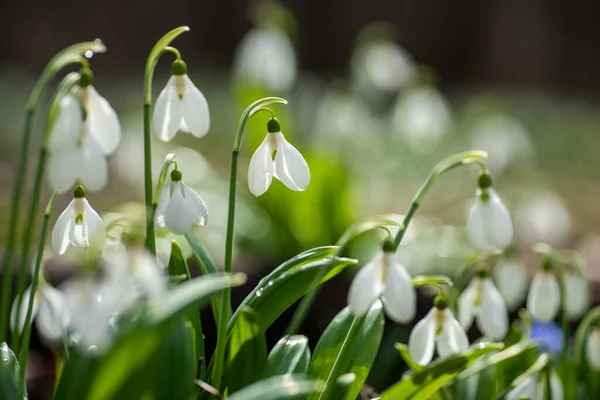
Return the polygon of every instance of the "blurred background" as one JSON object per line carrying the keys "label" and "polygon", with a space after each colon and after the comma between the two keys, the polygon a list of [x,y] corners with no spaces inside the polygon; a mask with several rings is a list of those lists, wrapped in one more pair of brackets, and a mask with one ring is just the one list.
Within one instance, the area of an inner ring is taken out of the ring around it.
{"label": "blurred background", "polygon": [[[38,76],[52,55],[69,44],[101,37],[109,51],[92,59],[97,89],[119,113],[124,135],[118,152],[110,158],[110,184],[101,192],[88,196],[94,207],[108,218],[126,213],[140,233],[143,215],[142,94],[145,60],[155,41],[174,26],[189,25],[192,29],[174,43],[187,63],[189,76],[208,99],[211,113],[211,133],[200,140],[180,133],[172,143],[153,142],[155,176],[167,152],[175,152],[186,181],[203,195],[211,214],[208,225],[195,230],[219,263],[223,259],[230,152],[239,115],[248,104],[263,96],[283,96],[290,105],[274,107],[285,135],[304,155],[311,169],[312,181],[306,193],[291,192],[276,180],[267,193],[256,199],[247,191],[246,172],[249,159],[266,134],[267,115],[256,116],[245,134],[240,162],[235,269],[247,271],[253,283],[284,260],[307,248],[334,243],[358,217],[381,213],[405,213],[412,197],[434,164],[452,153],[473,149],[486,150],[498,193],[512,212],[515,228],[514,248],[498,260],[516,262],[532,272],[539,266],[529,247],[537,241],[583,252],[592,283],[600,278],[600,206],[599,110],[600,80],[599,24],[595,23],[600,4],[581,1],[524,1],[480,2],[351,0],[231,1],[35,1],[4,1],[0,3],[0,224],[7,224],[10,194],[20,141],[23,107]],[[477,172],[474,166],[450,173],[439,182],[424,201],[398,255],[412,274],[440,272],[453,274],[471,254],[464,230],[466,212],[474,195]],[[350,273],[328,283],[302,330],[314,343],[333,316],[345,305]],[[387,324],[384,354],[380,354],[368,382],[376,391],[398,378],[402,367],[399,355],[391,349],[394,342],[405,342],[410,328]],[[77,259],[49,257],[46,269],[54,285],[63,281],[77,264]],[[39,371],[33,371],[32,381],[46,382],[53,369],[48,351],[38,342]],[[365,262],[376,248],[377,237],[364,237],[351,248],[352,255]],[[152,89],[156,97],[169,77],[171,60],[169,54],[158,65]],[[290,313],[268,331],[272,343],[284,332]],[[159,254],[166,263],[171,236],[160,231]],[[39,112],[36,122],[38,139],[45,123],[44,112]],[[418,312],[425,313],[432,303],[425,293]],[[254,285],[233,292],[239,302]],[[71,198],[59,198],[56,209],[64,207]],[[6,243],[6,229],[0,229],[0,243]],[[32,151],[29,172],[33,170],[36,155]],[[206,339],[211,346],[209,319]]]}

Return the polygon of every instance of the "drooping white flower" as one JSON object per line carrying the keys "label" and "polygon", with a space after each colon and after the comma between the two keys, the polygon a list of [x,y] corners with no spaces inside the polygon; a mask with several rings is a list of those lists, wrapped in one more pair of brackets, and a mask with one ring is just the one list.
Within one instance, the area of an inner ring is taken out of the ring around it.
{"label": "drooping white flower", "polygon": [[177,169],[172,171],[171,176],[171,181],[166,185],[161,194],[157,207],[155,215],[155,222],[158,227],[167,227],[173,234],[184,234],[190,231],[192,224],[205,225],[208,218],[208,211],[203,199],[199,194],[182,181],[182,173]]}
{"label": "drooping white flower", "polygon": [[173,63],[172,70],[173,74],[160,94],[154,107],[153,116],[154,133],[163,141],[168,142],[180,131],[189,133],[198,138],[207,134],[210,126],[210,117],[208,104],[204,96],[187,75],[187,65],[181,60],[177,60]]}
{"label": "drooping white flower", "polygon": [[526,378],[506,395],[505,400],[519,400],[524,398],[532,400],[543,400],[550,397],[553,400],[563,400],[564,396],[563,386],[561,380],[553,370],[550,374],[550,386],[551,396],[545,396],[546,387],[546,383],[538,374],[530,376]]}
{"label": "drooping white flower", "polygon": [[[40,282],[35,294],[31,314],[31,323],[35,318],[37,328],[42,337],[51,342],[55,342],[61,339],[66,330],[69,320],[69,315],[66,309],[66,303],[63,293],[59,290],[54,288],[45,282]],[[18,325],[17,322],[17,311],[19,296],[16,297],[11,308],[11,330],[15,330],[15,325],[18,326],[18,331],[22,332],[25,324],[31,291],[31,287],[28,287],[23,293],[20,308],[18,312]]]}
{"label": "drooping white flower", "polygon": [[58,218],[52,233],[52,248],[60,255],[65,254],[70,244],[74,247],[82,247],[87,248],[92,246],[100,248],[104,244],[105,236],[104,226],[102,220],[95,210],[90,206],[85,196],[85,190],[80,184],[74,191],[74,198]]}
{"label": "drooping white flower", "polygon": [[450,355],[459,353],[467,348],[469,344],[465,331],[447,306],[447,300],[438,298],[435,305],[427,315],[415,325],[410,335],[408,345],[408,350],[411,357],[418,365],[426,365],[431,361],[436,345],[438,353],[442,358]]}
{"label": "drooping white flower", "polygon": [[252,194],[259,196],[266,192],[270,185],[273,177],[277,178],[286,186],[290,189],[296,191],[304,191],[308,186],[310,182],[310,170],[305,160],[298,150],[287,141],[280,130],[280,125],[276,118],[272,118],[268,123],[267,127],[268,133],[262,143],[253,155],[249,164],[248,177],[248,182],[249,188]]}
{"label": "drooping white flower", "polygon": [[121,138],[121,129],[117,115],[106,99],[101,96],[92,85],[88,75],[82,72],[81,85],[74,88],[73,92],[61,99],[55,122],[52,127],[48,140],[49,157],[47,170],[49,183],[52,189],[63,194],[79,181],[89,189],[95,191],[102,189],[107,183],[108,170],[105,156],[112,154],[117,148]]}
{"label": "drooping white flower", "polygon": [[531,315],[536,319],[543,322],[547,322],[553,320],[556,316],[558,312],[560,303],[560,289],[557,280],[552,272],[544,268],[536,273],[532,280],[527,300],[527,308]]}
{"label": "drooping white flower", "polygon": [[377,254],[372,260],[359,270],[352,282],[348,294],[348,303],[351,311],[358,316],[362,316],[366,314],[375,300],[381,296],[385,312],[394,321],[400,323],[408,323],[414,318],[416,310],[416,292],[411,282],[411,278],[404,266],[397,261],[393,250],[386,249]]}
{"label": "drooping white flower", "polygon": [[501,259],[493,269],[492,274],[495,284],[505,301],[507,306],[508,310],[513,311],[522,304],[526,297],[529,281],[528,273],[524,266],[515,260]]}
{"label": "drooping white flower", "polygon": [[505,302],[500,293],[486,273],[480,276],[474,277],[468,286],[458,298],[458,316],[461,324],[466,330],[470,327],[475,317],[478,328],[482,334],[494,340],[499,340],[503,339],[508,331],[508,314]]}
{"label": "drooping white flower", "polygon": [[[495,190],[487,185],[484,185],[482,189],[478,189],[476,198],[470,209],[467,221],[467,232],[470,241],[475,250],[482,252],[503,249],[509,245],[513,236],[513,227],[510,215],[508,211],[496,193]],[[488,176],[486,173],[481,176]]]}
{"label": "drooping white flower", "polygon": [[[116,296],[122,298],[121,308],[126,309],[136,300],[141,297],[147,297],[152,298],[157,297],[165,291],[165,281],[162,269],[151,255],[139,247],[122,252],[120,257],[116,256],[105,266],[106,276],[106,284],[111,288],[111,292]],[[129,298],[128,302],[125,298]]]}
{"label": "drooping white flower", "polygon": [[600,371],[600,327],[596,326],[591,329],[586,341],[585,351],[586,359],[589,365],[596,371]]}
{"label": "drooping white flower", "polygon": [[588,309],[590,304],[590,289],[589,282],[586,277],[583,276],[579,273],[569,272],[566,274],[565,285],[565,310],[569,319],[574,320],[580,319]]}

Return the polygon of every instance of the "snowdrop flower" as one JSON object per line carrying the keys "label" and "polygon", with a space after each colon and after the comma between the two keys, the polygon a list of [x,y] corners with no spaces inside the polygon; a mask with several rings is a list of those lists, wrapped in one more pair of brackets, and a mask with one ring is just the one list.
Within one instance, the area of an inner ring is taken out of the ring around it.
{"label": "snowdrop flower", "polygon": [[522,304],[526,297],[529,281],[527,270],[517,260],[502,259],[493,269],[492,274],[495,284],[506,303],[508,310],[512,311]]}
{"label": "snowdrop flower", "polygon": [[477,190],[477,197],[470,209],[467,222],[467,232],[470,241],[475,250],[482,252],[503,249],[508,246],[512,239],[513,235],[513,227],[510,215],[508,211],[492,187],[492,183],[491,176],[487,173],[482,173],[479,178],[479,185],[480,189]]}
{"label": "snowdrop flower", "polygon": [[206,224],[208,217],[208,211],[203,199],[199,194],[182,181],[182,174],[177,168],[171,172],[171,181],[163,190],[156,209],[155,218],[155,222],[158,227],[167,227],[172,233],[181,235],[189,232],[194,223],[202,226]]}
{"label": "snowdrop flower", "polygon": [[309,168],[305,160],[298,150],[287,141],[281,132],[280,125],[276,118],[272,118],[267,125],[268,133],[262,143],[253,155],[249,164],[248,179],[248,183],[251,193],[258,197],[267,191],[270,185],[273,177],[277,178],[286,186],[290,189],[296,191],[304,191],[308,186],[310,182],[310,173]]}
{"label": "snowdrop flower", "polygon": [[459,353],[467,348],[469,344],[468,339],[464,330],[460,324],[454,317],[448,306],[448,302],[446,298],[438,296],[434,302],[434,306],[428,314],[420,321],[414,327],[410,335],[408,345],[408,350],[411,357],[418,365],[426,365],[431,361],[436,343],[438,354],[442,357],[444,357]]}
{"label": "snowdrop flower", "polygon": [[416,292],[411,282],[411,278],[404,266],[397,261],[391,241],[386,240],[383,245],[383,251],[380,252],[357,273],[351,284],[348,295],[348,303],[351,311],[358,316],[362,316],[366,314],[376,299],[382,297],[385,313],[394,321],[400,323],[409,323],[414,318],[416,310]]}
{"label": "snowdrop flower", "polygon": [[135,248],[122,253],[120,257],[115,257],[105,266],[107,286],[111,288],[110,293],[115,297],[122,298],[121,309],[126,309],[140,297],[156,298],[165,291],[165,280],[161,269],[155,260],[146,252],[140,248]]}
{"label": "snowdrop flower", "polygon": [[574,320],[580,319],[585,313],[589,307],[590,301],[590,289],[588,280],[578,272],[567,272],[565,282],[565,310],[569,319]]}
{"label": "snowdrop flower", "polygon": [[459,320],[462,326],[467,330],[472,324],[474,316],[475,317],[478,328],[482,334],[494,340],[499,340],[503,339],[508,331],[508,314],[505,302],[498,290],[494,285],[486,270],[481,270],[478,276],[472,279],[467,287],[458,298],[458,308]]}
{"label": "snowdrop flower", "polygon": [[550,372],[550,386],[551,396],[545,396],[546,382],[542,379],[537,374],[526,378],[506,395],[506,400],[519,400],[525,398],[532,400],[542,400],[550,397],[553,400],[562,400],[564,397],[564,392],[562,382],[555,372]]}
{"label": "snowdrop flower", "polygon": [[87,248],[93,245],[100,247],[104,244],[105,232],[103,222],[97,213],[89,204],[85,196],[85,189],[79,184],[74,191],[74,198],[58,218],[52,234],[52,248],[60,255],[65,254],[70,244],[74,247],[82,247]]}
{"label": "snowdrop flower", "polygon": [[536,319],[545,322],[553,320],[556,316],[558,312],[560,303],[560,290],[559,285],[553,273],[552,273],[550,264],[546,262],[540,271],[536,272],[532,280],[529,293],[527,300],[527,308],[531,315]]}
{"label": "snowdrop flower", "polygon": [[[63,293],[59,290],[54,288],[45,282],[40,282],[40,284],[35,292],[31,316],[31,321],[36,320],[36,325],[43,338],[50,342],[55,342],[61,339],[69,322],[69,316],[65,309],[66,303]],[[20,310],[17,310],[19,297],[18,295],[14,301],[11,310],[11,330],[15,330],[15,325],[18,325],[18,330],[22,332],[25,324],[31,291],[31,287],[29,287],[23,292]],[[18,315],[18,324],[17,323],[17,313]]]}
{"label": "snowdrop flower", "polygon": [[83,69],[80,85],[76,87],[72,93],[64,97],[60,102],[58,111],[48,139],[49,158],[48,163],[48,181],[53,190],[59,193],[64,193],[79,181],[89,189],[95,191],[102,189],[107,183],[108,170],[106,156],[112,154],[117,148],[121,138],[121,129],[117,115],[106,99],[99,94],[93,86],[94,77],[91,71]]}
{"label": "snowdrop flower", "polygon": [[588,363],[594,370],[599,371],[600,369],[600,327],[595,325],[592,329],[587,338],[586,342],[585,351],[585,355]]}
{"label": "snowdrop flower", "polygon": [[180,131],[189,133],[198,138],[206,135],[210,126],[210,117],[208,104],[204,96],[187,75],[187,67],[184,61],[176,60],[172,66],[172,75],[165,87],[161,92],[154,107],[153,118],[154,131],[160,140],[168,142]]}

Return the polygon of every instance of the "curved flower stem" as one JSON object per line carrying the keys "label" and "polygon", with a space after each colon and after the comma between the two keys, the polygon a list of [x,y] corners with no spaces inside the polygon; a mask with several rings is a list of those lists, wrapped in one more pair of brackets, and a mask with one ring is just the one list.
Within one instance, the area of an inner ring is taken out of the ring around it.
{"label": "curved flower stem", "polygon": [[[233,145],[229,187],[228,214],[225,250],[225,262],[224,269],[226,273],[232,273],[233,243],[235,212],[235,208],[238,158],[245,126],[252,116],[264,109],[269,105],[275,103],[287,104],[287,100],[277,97],[268,97],[256,101],[246,108],[242,114],[239,121]],[[231,289],[227,288],[221,293],[220,312],[220,316],[217,322],[217,342],[214,356],[214,366],[212,372],[212,386],[219,390],[222,378],[227,337],[227,325],[230,318],[231,310]]]}
{"label": "curved flower stem", "polygon": [[585,350],[585,344],[588,339],[588,336],[593,327],[600,322],[600,306],[596,306],[587,313],[581,322],[577,330],[575,335],[574,346],[574,351],[575,365],[581,365],[581,361]]}
{"label": "curved flower stem", "polygon": [[483,151],[468,151],[470,152],[459,153],[449,157],[439,162],[432,170],[415,195],[408,211],[394,240],[394,249],[396,251],[421,201],[425,195],[438,178],[446,172],[456,167],[471,164],[478,164],[484,172],[487,168],[483,160],[487,157],[487,153]]}
{"label": "curved flower stem", "polygon": [[[47,122],[43,138],[38,157],[33,190],[30,203],[23,237],[21,261],[19,267],[16,288],[16,292],[18,296],[17,319],[19,318],[20,306],[23,300],[22,296],[25,286],[29,263],[29,255],[39,204],[43,180],[43,175],[46,163],[48,142],[51,130],[56,119],[59,107],[61,101],[79,81],[80,73],[72,72],[65,76],[58,86],[52,99]],[[15,328],[12,339],[13,345],[17,345],[17,328]]]}
{"label": "curved flower stem", "polygon": [[88,61],[85,57],[90,58],[96,53],[103,53],[106,49],[104,45],[99,39],[95,41],[79,43],[68,47],[56,54],[49,62],[36,83],[30,95],[25,108],[24,126],[19,157],[19,162],[16,173],[12,193],[7,236],[8,240],[3,263],[4,269],[2,284],[0,306],[0,341],[7,340],[8,315],[10,307],[11,295],[12,265],[15,247],[18,218],[20,213],[21,199],[23,191],[23,183],[27,170],[27,164],[31,135],[33,128],[33,123],[40,99],[46,88],[59,71],[72,64],[79,63],[83,66],[88,66]]}
{"label": "curved flower stem", "polygon": [[179,60],[180,56],[179,52],[175,48],[168,46],[173,40],[183,33],[189,31],[189,27],[185,26],[181,26],[172,30],[166,34],[155,44],[148,57],[145,69],[144,86],[144,100],[143,109],[144,131],[144,170],[145,194],[146,216],[146,248],[154,255],[156,251],[155,238],[155,228],[153,218],[155,210],[153,203],[152,166],[151,137],[151,126],[150,122],[151,116],[152,86],[152,81],[155,67],[161,55],[166,51],[174,53]]}
{"label": "curved flower stem", "polygon": [[25,387],[25,383],[30,340],[31,332],[31,328],[32,312],[35,295],[38,287],[40,269],[44,251],[49,221],[54,205],[56,197],[56,192],[52,192],[45,211],[42,228],[39,241],[36,259],[32,280],[30,294],[28,301],[28,305],[25,323],[19,353],[20,377],[23,387]]}

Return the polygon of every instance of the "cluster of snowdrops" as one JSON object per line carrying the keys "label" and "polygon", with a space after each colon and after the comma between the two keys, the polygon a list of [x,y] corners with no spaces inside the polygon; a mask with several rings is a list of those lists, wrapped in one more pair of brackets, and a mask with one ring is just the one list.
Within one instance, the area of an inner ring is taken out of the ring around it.
{"label": "cluster of snowdrops", "polygon": [[[270,112],[266,136],[250,160],[247,177],[249,191],[257,197],[267,192],[274,177],[295,192],[309,188],[310,170],[300,151],[287,141],[270,105],[287,103],[277,96],[258,100],[242,114],[234,142],[224,269],[217,268],[191,227],[208,224],[209,211],[200,193],[186,184],[175,154],[167,154],[157,182],[152,182],[150,133],[167,142],[183,131],[199,138],[210,132],[209,103],[187,74],[187,66],[171,41],[188,29],[182,26],[166,34],[151,51],[146,68],[144,108],[146,231],[144,243],[131,242],[123,218],[104,222],[87,199],[108,184],[107,157],[117,149],[121,137],[120,120],[108,101],[96,91],[89,59],[105,50],[100,41],[74,45],[57,54],[43,74],[28,105],[23,145],[27,154],[32,119],[42,90],[62,68],[79,63],[82,69],[65,75],[52,98],[41,148],[30,219],[25,227],[25,243],[31,242],[44,171],[52,193],[45,212],[30,287],[24,289],[23,266],[14,291],[7,277],[14,253],[15,241],[8,243],[3,286],[2,309],[0,376],[3,398],[27,398],[26,377],[29,344],[33,320],[42,338],[54,349],[58,362],[55,398],[174,398],[282,399],[304,397],[314,399],[354,399],[359,394],[381,344],[385,313],[394,323],[411,324],[416,316],[417,287],[436,292],[430,312],[414,325],[407,344],[396,345],[410,369],[397,383],[381,393],[381,399],[472,398],[487,384],[489,398],[571,399],[572,393],[595,393],[593,385],[586,384],[585,371],[600,371],[600,312],[593,310],[584,317],[573,344],[568,333],[569,318],[581,318],[589,308],[589,286],[582,264],[545,245],[535,246],[544,261],[531,281],[523,317],[510,326],[507,305],[514,304],[523,270],[514,264],[500,262],[492,274],[488,267],[514,239],[510,214],[494,189],[483,151],[473,151],[452,155],[435,166],[415,196],[405,216],[379,215],[358,220],[335,245],[309,249],[281,265],[264,278],[236,310],[231,309],[230,288],[244,283],[243,276],[232,273],[237,163],[245,123],[258,112]],[[476,255],[465,262],[462,274],[471,281],[457,291],[448,276],[410,276],[395,254],[423,197],[442,174],[467,164],[479,168],[475,197],[466,220],[466,232]],[[331,323],[311,353],[306,337],[296,334],[321,285],[358,261],[343,257],[344,248],[352,239],[371,231],[386,232],[374,257],[359,269],[348,291],[348,305]],[[51,245],[60,256],[74,247],[90,256],[80,274],[57,289],[44,280],[42,262],[50,216],[57,196],[73,193],[73,199],[51,228]],[[155,226],[186,238],[202,268],[202,276],[192,279],[177,242],[173,242],[167,268],[156,262]],[[531,338],[531,321],[550,321],[559,318],[564,337],[561,355],[553,354]],[[301,299],[287,333],[269,353],[264,332],[278,316]],[[211,305],[218,332],[215,354],[205,354],[199,306]],[[154,67],[164,54],[173,54],[172,75],[153,104],[151,87]],[[15,237],[22,185],[17,181],[8,237]],[[470,346],[466,332],[475,322],[482,337]],[[478,379],[468,398],[462,391],[476,375]],[[493,378],[485,384],[482,375],[493,368]],[[22,162],[17,180],[23,179],[25,166]],[[21,256],[28,263],[26,251]]]}

